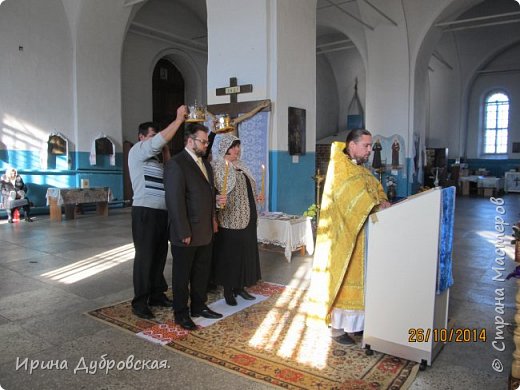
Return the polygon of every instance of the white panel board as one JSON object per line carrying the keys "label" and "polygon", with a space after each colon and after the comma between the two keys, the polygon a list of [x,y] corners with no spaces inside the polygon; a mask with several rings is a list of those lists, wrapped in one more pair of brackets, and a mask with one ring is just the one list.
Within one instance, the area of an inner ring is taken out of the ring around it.
{"label": "white panel board", "polygon": [[411,197],[389,208],[376,213],[374,218],[370,217],[367,226],[367,249],[366,304],[366,319],[364,335],[364,344],[369,344],[371,349],[420,362],[423,358],[431,365],[433,347],[433,335],[428,342],[409,342],[409,337],[416,330],[427,330],[446,322],[448,292],[440,296],[435,296],[438,265],[438,249],[441,208],[441,190],[431,190]]}

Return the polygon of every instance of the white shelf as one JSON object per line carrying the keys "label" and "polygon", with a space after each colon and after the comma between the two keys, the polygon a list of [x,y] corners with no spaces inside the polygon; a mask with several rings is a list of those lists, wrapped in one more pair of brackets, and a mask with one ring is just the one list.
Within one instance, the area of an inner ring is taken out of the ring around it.
{"label": "white shelf", "polygon": [[520,172],[506,172],[505,175],[505,182],[504,189],[506,193],[509,192],[520,192]]}

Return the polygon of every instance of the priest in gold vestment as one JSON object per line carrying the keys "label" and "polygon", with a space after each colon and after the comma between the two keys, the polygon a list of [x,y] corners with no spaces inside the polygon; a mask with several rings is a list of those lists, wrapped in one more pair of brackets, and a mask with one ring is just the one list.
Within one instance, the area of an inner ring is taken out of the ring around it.
{"label": "priest in gold vestment", "polygon": [[332,338],[341,344],[351,344],[355,341],[347,334],[363,331],[364,325],[365,236],[364,225],[370,213],[378,209],[390,206],[382,186],[368,169],[362,165],[368,161],[372,148],[372,137],[370,132],[364,129],[356,129],[349,133],[345,142],[333,142],[331,149],[331,157],[328,168],[322,201],[312,273],[308,299],[308,318],[322,320],[332,327],[337,334],[341,329],[341,334]]}

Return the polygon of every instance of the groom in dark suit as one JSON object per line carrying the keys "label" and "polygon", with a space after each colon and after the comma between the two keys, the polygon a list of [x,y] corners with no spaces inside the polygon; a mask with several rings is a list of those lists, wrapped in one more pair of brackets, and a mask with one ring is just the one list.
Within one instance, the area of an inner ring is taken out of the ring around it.
{"label": "groom in dark suit", "polygon": [[216,229],[215,210],[215,197],[212,168],[210,164],[203,157],[206,153],[208,145],[208,129],[200,124],[189,124],[185,130],[185,149],[167,162],[164,173],[164,182],[166,195],[166,204],[169,216],[169,225],[171,248],[173,260],[173,307],[175,322],[185,329],[194,330],[196,326],[190,317],[188,309],[188,298],[191,298],[191,317],[219,318],[223,316],[211,310],[206,306],[207,296],[207,287],[211,264],[213,234]]}

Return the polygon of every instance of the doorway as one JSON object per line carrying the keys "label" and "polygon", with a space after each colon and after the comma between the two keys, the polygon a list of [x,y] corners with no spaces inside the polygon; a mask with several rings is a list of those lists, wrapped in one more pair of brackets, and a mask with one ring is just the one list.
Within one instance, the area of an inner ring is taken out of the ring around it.
{"label": "doorway", "polygon": [[[185,83],[182,75],[172,62],[165,58],[159,60],[154,69],[152,80],[153,100],[153,120],[163,129],[176,118],[176,109],[185,102]],[[183,150],[184,146],[183,133],[183,127],[176,134],[169,145],[171,154],[173,155]]]}

